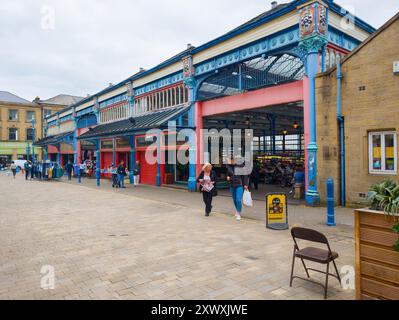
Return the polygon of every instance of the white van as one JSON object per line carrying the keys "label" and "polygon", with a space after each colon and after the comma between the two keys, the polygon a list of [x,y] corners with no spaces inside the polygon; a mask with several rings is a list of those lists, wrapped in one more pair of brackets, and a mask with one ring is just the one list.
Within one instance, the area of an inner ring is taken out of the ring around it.
{"label": "white van", "polygon": [[13,160],[17,167],[17,168],[19,167],[20,169],[24,169],[24,166],[27,161],[28,160]]}

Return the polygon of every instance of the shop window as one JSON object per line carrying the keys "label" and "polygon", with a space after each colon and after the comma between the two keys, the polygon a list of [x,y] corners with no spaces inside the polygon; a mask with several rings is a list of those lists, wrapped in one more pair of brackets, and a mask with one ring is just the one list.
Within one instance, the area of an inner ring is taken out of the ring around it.
{"label": "shop window", "polygon": [[32,128],[27,128],[26,131],[26,140],[31,141],[32,141],[34,137],[34,133]]}
{"label": "shop window", "polygon": [[101,142],[101,149],[113,149],[113,140],[104,140],[102,141]]}
{"label": "shop window", "polygon": [[9,140],[12,141],[18,141],[18,129],[16,128],[9,128]]}
{"label": "shop window", "polygon": [[35,112],[33,111],[26,111],[26,122],[33,122],[31,121],[35,119]]}
{"label": "shop window", "polygon": [[396,174],[397,170],[397,137],[396,132],[374,132],[369,134],[369,172],[372,174]]}
{"label": "shop window", "polygon": [[9,121],[18,121],[18,110],[9,110]]}

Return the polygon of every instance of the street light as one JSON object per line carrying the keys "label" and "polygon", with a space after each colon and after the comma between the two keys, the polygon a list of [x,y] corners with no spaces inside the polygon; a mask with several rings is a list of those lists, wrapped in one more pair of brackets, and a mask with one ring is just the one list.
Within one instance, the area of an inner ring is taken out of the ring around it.
{"label": "street light", "polygon": [[29,160],[30,156],[30,148],[29,141],[26,146],[26,152],[27,160]]}
{"label": "street light", "polygon": [[35,145],[34,147],[35,141],[35,120],[36,119],[32,118],[32,161],[35,162]]}
{"label": "street light", "polygon": [[295,121],[293,125],[294,130],[295,129],[298,129],[300,125],[299,126],[298,122]]}
{"label": "street light", "polygon": [[284,128],[283,133],[284,136],[288,134],[288,130],[286,128],[285,130]]}

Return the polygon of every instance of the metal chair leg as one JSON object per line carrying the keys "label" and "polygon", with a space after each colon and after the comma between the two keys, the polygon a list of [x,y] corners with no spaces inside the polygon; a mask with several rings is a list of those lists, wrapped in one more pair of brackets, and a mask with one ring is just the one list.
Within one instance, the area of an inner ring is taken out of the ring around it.
{"label": "metal chair leg", "polygon": [[293,253],[292,266],[291,270],[290,283],[290,287],[292,287],[293,277],[295,262],[295,250],[296,252],[295,247]]}
{"label": "metal chair leg", "polygon": [[330,263],[327,264],[326,277],[325,286],[324,299],[327,299],[328,283],[329,271],[329,267]]}
{"label": "metal chair leg", "polygon": [[339,281],[341,286],[342,286],[340,274],[339,273],[334,259],[333,262],[332,260],[337,276]]}
{"label": "metal chair leg", "polygon": [[302,263],[308,278],[310,278],[310,276],[308,272],[308,268],[307,268],[305,263],[303,259],[301,258]]}

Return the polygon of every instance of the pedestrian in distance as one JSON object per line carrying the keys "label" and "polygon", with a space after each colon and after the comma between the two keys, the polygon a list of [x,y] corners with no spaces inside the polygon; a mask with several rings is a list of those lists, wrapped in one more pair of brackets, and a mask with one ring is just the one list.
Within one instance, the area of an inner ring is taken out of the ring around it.
{"label": "pedestrian in distance", "polygon": [[241,220],[242,207],[243,203],[242,201],[244,190],[248,190],[248,186],[249,180],[248,175],[245,175],[241,172],[245,166],[237,164],[234,158],[231,158],[230,163],[227,167],[227,180],[230,184],[230,190],[235,208],[235,216],[237,221]]}
{"label": "pedestrian in distance", "polygon": [[68,162],[65,168],[67,173],[68,179],[68,181],[71,181],[72,176],[73,166],[71,162],[72,161],[68,161]]}
{"label": "pedestrian in distance", "polygon": [[135,164],[135,167],[133,171],[134,177],[134,186],[138,186],[140,181],[140,177],[141,167],[140,162],[137,160]]}
{"label": "pedestrian in distance", "polygon": [[32,171],[32,166],[30,161],[28,159],[24,164],[25,176],[25,180],[29,180],[28,179],[30,175],[31,169]]}
{"label": "pedestrian in distance", "polygon": [[12,172],[13,176],[14,180],[16,176],[17,167],[14,161],[12,161],[10,168]]}
{"label": "pedestrian in distance", "polygon": [[124,162],[125,161],[121,161],[119,165],[118,166],[117,170],[118,178],[118,182],[117,189],[119,185],[121,188],[125,188],[124,181],[126,174],[126,168]]}
{"label": "pedestrian in distance", "polygon": [[109,167],[109,171],[111,172],[112,178],[112,187],[114,188],[119,186],[118,183],[118,178],[117,169],[114,164],[113,162]]}
{"label": "pedestrian in distance", "polygon": [[213,166],[209,163],[205,163],[202,170],[197,179],[197,182],[200,183],[200,190],[203,197],[203,201],[205,205],[205,216],[208,217],[212,210],[212,203],[213,197],[217,195],[216,182],[216,173],[212,170]]}

